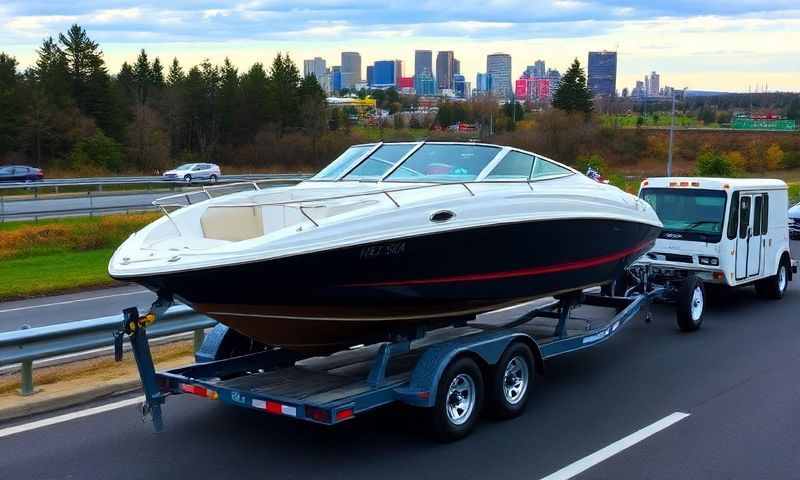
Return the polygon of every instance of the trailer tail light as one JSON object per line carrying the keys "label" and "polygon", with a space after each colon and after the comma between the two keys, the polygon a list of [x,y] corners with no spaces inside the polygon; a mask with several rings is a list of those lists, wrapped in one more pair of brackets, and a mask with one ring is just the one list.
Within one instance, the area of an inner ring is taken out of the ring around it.
{"label": "trailer tail light", "polygon": [[349,419],[354,417],[354,413],[352,408],[346,408],[348,409],[341,410],[337,412],[335,417],[337,421],[341,421]]}
{"label": "trailer tail light", "polygon": [[305,411],[307,416],[312,419],[318,422],[325,423],[330,423],[330,417],[329,413],[325,410],[313,407],[306,407]]}
{"label": "trailer tail light", "polygon": [[252,407],[259,409],[264,410],[270,413],[278,415],[286,415],[296,417],[297,415],[297,411],[296,407],[279,403],[274,401],[267,401],[256,399],[252,399]]}
{"label": "trailer tail light", "polygon": [[199,396],[208,398],[214,400],[218,399],[219,396],[217,392],[213,390],[198,386],[189,384],[181,384],[180,387],[181,391]]}

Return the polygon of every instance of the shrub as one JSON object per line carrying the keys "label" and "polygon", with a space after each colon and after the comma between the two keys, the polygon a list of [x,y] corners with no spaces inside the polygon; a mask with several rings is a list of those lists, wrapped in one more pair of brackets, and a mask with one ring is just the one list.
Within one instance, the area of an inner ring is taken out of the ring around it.
{"label": "shrub", "polygon": [[766,166],[768,170],[776,170],[782,167],[783,163],[784,153],[780,146],[776,144],[772,144],[766,151]]}
{"label": "shrub", "polygon": [[79,170],[84,169],[88,170],[103,169],[114,172],[121,171],[123,157],[121,145],[98,129],[94,135],[82,139],[75,144],[69,156],[69,162],[72,167]]}
{"label": "shrub", "polygon": [[800,151],[789,151],[784,154],[783,160],[783,164],[784,168],[791,169],[800,167]]}
{"label": "shrub", "polygon": [[706,150],[698,156],[697,161],[696,173],[698,176],[713,177],[727,177],[734,176],[735,172],[731,163],[726,156],[712,150]]}
{"label": "shrub", "polygon": [[577,157],[576,162],[576,169],[584,174],[590,168],[594,169],[602,174],[607,173],[608,166],[601,155],[596,153],[588,155],[582,155]]}

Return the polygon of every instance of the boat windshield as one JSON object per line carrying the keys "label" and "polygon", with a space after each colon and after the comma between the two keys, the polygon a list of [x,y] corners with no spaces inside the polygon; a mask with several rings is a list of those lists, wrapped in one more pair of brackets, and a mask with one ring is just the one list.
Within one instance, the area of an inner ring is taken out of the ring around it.
{"label": "boat windshield", "polygon": [[357,145],[349,148],[333,161],[309,180],[316,181],[333,181],[338,179],[339,177],[353,166],[355,162],[368,153],[370,149],[374,148],[374,145]]}
{"label": "boat windshield", "polygon": [[[715,243],[720,241],[723,227],[726,202],[726,195],[724,191],[695,189],[655,188],[647,188],[641,190],[640,197],[652,206],[664,226],[662,234],[679,233],[682,239]],[[676,238],[668,235],[664,238]]]}
{"label": "boat windshield", "polygon": [[492,146],[461,144],[425,144],[408,157],[398,168],[387,177],[385,181],[406,182],[473,182],[489,163],[500,152],[501,148]]}
{"label": "boat windshield", "polygon": [[343,180],[376,181],[383,177],[387,172],[409,152],[417,145],[415,144],[399,143],[397,144],[385,144],[380,147],[343,178]]}

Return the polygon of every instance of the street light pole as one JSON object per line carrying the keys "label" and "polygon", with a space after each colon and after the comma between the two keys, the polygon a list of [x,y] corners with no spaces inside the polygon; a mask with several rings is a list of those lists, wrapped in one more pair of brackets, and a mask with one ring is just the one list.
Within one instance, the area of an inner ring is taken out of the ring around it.
{"label": "street light pole", "polygon": [[671,121],[669,137],[668,155],[667,170],[667,177],[672,177],[672,162],[673,154],[672,156],[673,144],[674,131],[675,117],[675,93],[673,89],[672,94],[672,104]]}

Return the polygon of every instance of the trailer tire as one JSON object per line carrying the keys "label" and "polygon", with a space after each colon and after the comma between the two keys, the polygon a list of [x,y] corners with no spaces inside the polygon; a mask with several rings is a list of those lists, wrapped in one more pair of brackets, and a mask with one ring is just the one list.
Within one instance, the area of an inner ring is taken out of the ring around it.
{"label": "trailer tire", "polygon": [[787,262],[782,259],[778,267],[776,274],[770,277],[757,281],[755,286],[758,294],[763,298],[777,300],[783,298],[788,282],[789,274]]}
{"label": "trailer tire", "polygon": [[530,392],[535,376],[535,365],[533,355],[529,346],[524,343],[517,341],[508,346],[493,370],[488,388],[488,393],[491,405],[488,411],[492,417],[499,419],[509,419],[520,415],[526,407]]}
{"label": "trailer tire", "polygon": [[703,282],[697,276],[691,275],[681,284],[676,296],[676,318],[677,324],[680,330],[686,332],[696,331],[701,327],[704,317],[706,302],[706,297]]}
{"label": "trailer tire", "polygon": [[439,382],[437,390],[436,401],[431,411],[431,417],[432,429],[436,439],[442,442],[451,442],[461,439],[470,433],[478,419],[484,398],[484,385],[482,373],[475,361],[468,357],[460,357],[453,361],[445,370]]}

